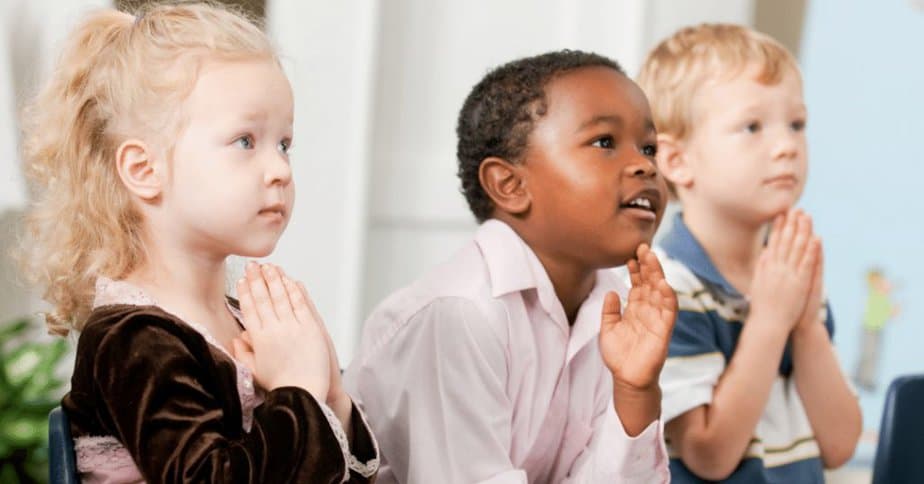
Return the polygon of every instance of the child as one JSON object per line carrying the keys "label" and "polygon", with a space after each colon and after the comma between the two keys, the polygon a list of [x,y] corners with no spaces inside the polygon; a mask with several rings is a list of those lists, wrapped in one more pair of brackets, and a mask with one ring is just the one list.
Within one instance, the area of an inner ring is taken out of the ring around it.
{"label": "child", "polygon": [[[470,93],[459,115],[457,152],[463,192],[481,226],[472,241],[443,266],[384,301],[366,322],[360,353],[346,373],[345,384],[368,409],[371,424],[381,442],[384,461],[380,483],[667,482],[667,456],[661,441],[659,372],[666,354],[677,302],[648,246],[662,215],[667,193],[654,165],[655,134],[645,96],[613,60],[586,52],[560,51],[514,61],[490,72]],[[624,316],[615,291],[625,288],[611,273],[599,270],[629,262],[634,280]]]}
{"label": "child", "polygon": [[703,25],[681,30],[651,51],[638,80],[650,99],[658,132],[658,165],[683,208],[662,242],[666,274],[678,297],[680,309],[661,383],[664,390],[663,410],[674,482],[823,482],[823,467],[838,467],[851,457],[861,429],[859,405],[840,369],[831,341],[833,322],[822,300],[822,250],[808,215],[791,208],[800,198],[806,176],[805,110],[797,61],[779,43],[764,35],[735,25]]}
{"label": "child", "polygon": [[260,258],[270,254],[290,217],[294,194],[287,149],[291,146],[293,106],[291,89],[268,40],[257,27],[231,12],[203,4],[158,5],[137,16],[107,9],[92,15],[71,34],[53,76],[26,114],[25,158],[37,199],[30,216],[29,270],[45,287],[45,297],[55,308],[46,318],[53,333],[80,332],[71,390],[61,404],[70,418],[78,468],[86,482],[372,482],[377,469],[377,446],[356,408],[340,385],[338,364],[324,326],[305,291],[274,266],[250,263],[237,287],[241,305],[225,297],[225,258],[231,254]]}

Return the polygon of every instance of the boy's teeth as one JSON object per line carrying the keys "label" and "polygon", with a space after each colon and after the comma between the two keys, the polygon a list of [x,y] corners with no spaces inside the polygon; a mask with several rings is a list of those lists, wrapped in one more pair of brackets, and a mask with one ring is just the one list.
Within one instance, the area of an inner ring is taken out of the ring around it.
{"label": "boy's teeth", "polygon": [[651,209],[651,201],[646,198],[638,198],[631,201],[629,205],[633,205]]}

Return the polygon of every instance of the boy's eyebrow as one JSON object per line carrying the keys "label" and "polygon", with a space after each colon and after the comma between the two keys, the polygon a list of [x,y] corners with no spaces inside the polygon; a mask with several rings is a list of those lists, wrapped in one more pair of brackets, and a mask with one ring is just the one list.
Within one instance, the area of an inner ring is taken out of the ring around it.
{"label": "boy's eyebrow", "polygon": [[619,115],[599,115],[595,116],[589,120],[582,123],[575,132],[580,132],[592,126],[600,124],[611,124],[621,126],[625,123]]}
{"label": "boy's eyebrow", "polygon": [[[576,132],[580,132],[590,127],[600,124],[609,124],[621,126],[625,123],[619,115],[597,115],[580,125]],[[650,118],[645,118],[645,132],[657,132],[653,122]]]}

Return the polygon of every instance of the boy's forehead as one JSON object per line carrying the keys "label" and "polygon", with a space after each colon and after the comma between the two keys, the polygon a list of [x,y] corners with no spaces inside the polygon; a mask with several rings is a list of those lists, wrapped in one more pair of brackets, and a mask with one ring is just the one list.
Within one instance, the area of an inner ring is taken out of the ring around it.
{"label": "boy's forehead", "polygon": [[700,121],[711,114],[721,112],[723,107],[736,110],[745,109],[751,105],[756,105],[762,102],[784,103],[787,108],[804,108],[804,101],[801,76],[797,71],[789,69],[777,79],[768,80],[763,79],[762,72],[757,68],[753,67],[724,75],[717,75],[702,81],[699,88],[695,89],[689,104],[691,111],[691,119]]}
{"label": "boy's forehead", "polygon": [[612,69],[604,67],[589,67],[576,70],[552,79],[545,87],[546,107],[546,115],[566,119],[578,130],[594,123],[625,123],[634,122],[640,118],[642,122],[653,126],[647,99],[642,91],[631,79]]}

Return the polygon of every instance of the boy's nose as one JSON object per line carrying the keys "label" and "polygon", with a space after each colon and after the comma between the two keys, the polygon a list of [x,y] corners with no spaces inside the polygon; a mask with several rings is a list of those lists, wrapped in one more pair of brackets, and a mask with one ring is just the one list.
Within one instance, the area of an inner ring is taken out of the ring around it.
{"label": "boy's nose", "polygon": [[641,159],[634,161],[626,166],[625,170],[627,175],[634,177],[649,178],[654,178],[657,174],[657,170],[653,162],[646,158],[641,158]]}
{"label": "boy's nose", "polygon": [[778,137],[773,148],[773,159],[792,159],[800,152],[800,135],[790,132],[788,132]]}

